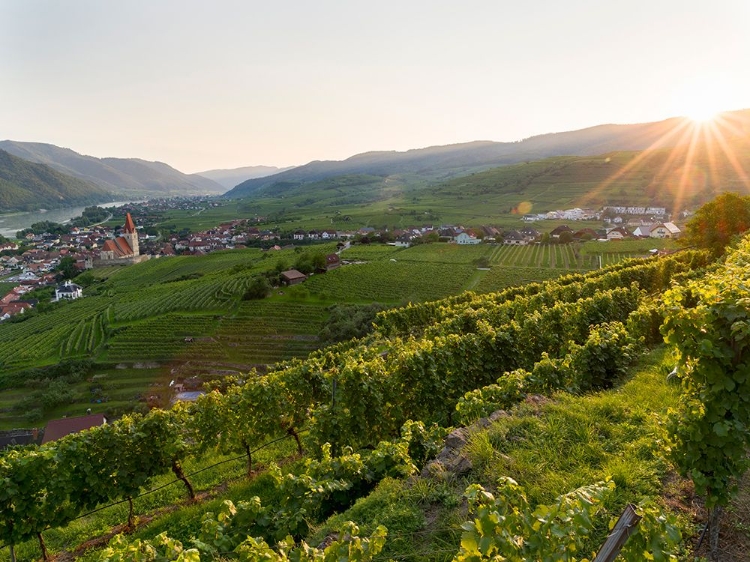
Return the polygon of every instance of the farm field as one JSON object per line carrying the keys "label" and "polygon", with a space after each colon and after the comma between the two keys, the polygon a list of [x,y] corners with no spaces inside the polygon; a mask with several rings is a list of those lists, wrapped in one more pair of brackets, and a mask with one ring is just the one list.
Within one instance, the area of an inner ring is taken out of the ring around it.
{"label": "farm field", "polygon": [[[52,306],[50,311],[32,314],[20,322],[0,324],[0,382],[5,374],[70,360],[90,359],[95,362],[93,376],[109,373],[114,366],[127,367],[146,364],[151,368],[117,372],[122,390],[109,392],[102,401],[91,403],[91,385],[73,386],[74,402],[67,407],[48,407],[43,417],[84,412],[89,406],[94,411],[120,411],[142,393],[165,395],[164,384],[175,377],[224,375],[267,366],[287,359],[304,357],[320,346],[318,336],[329,316],[327,308],[335,303],[399,305],[442,298],[468,290],[488,293],[513,285],[552,278],[570,271],[584,271],[598,266],[600,254],[603,266],[642,253],[642,247],[627,243],[589,243],[584,245],[508,246],[483,244],[472,246],[438,243],[402,248],[386,245],[354,245],[342,252],[341,259],[358,262],[323,274],[314,274],[302,285],[274,290],[273,295],[260,301],[244,301],[243,296],[255,275],[292,266],[300,254],[308,251],[335,252],[335,244],[328,243],[303,249],[266,252],[256,249],[219,252],[202,256],[183,256],[152,260],[130,267],[110,267],[92,270],[93,283],[84,289],[85,298]],[[0,427],[23,425],[29,417],[11,409],[18,400],[17,389],[0,390]],[[476,269],[480,260],[490,267]],[[130,386],[122,382],[123,377],[134,382]],[[163,390],[150,390],[152,383]]]}

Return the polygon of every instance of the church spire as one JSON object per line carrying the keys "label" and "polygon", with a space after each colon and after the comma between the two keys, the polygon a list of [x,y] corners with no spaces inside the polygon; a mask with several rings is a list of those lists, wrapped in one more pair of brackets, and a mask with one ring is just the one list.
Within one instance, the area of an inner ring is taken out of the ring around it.
{"label": "church spire", "polygon": [[126,218],[124,226],[124,231],[130,234],[134,234],[136,231],[135,225],[133,220],[129,212],[127,213],[126,214]]}

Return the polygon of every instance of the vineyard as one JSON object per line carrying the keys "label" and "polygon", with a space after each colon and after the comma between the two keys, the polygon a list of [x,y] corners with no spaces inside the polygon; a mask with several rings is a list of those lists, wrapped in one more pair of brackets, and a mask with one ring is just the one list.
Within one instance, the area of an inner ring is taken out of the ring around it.
{"label": "vineyard", "polygon": [[[241,300],[257,276],[291,266],[302,253],[335,251],[334,243],[303,249],[269,252],[253,249],[219,252],[201,256],[182,256],[147,261],[132,267],[107,267],[90,271],[91,285],[85,288],[83,300],[49,306],[49,310],[0,326],[0,376],[27,368],[52,365],[61,360],[94,358],[100,370],[119,363],[155,362],[164,367],[160,376],[153,370],[153,384],[173,379],[175,365],[188,364],[178,373],[201,374],[244,371],[253,367],[262,368],[287,359],[304,357],[320,345],[317,335],[328,318],[326,307],[334,303],[380,303],[392,305],[429,301],[471,290],[481,293],[498,291],[514,285],[543,281],[573,271],[583,272],[599,263],[598,246],[542,245],[515,247],[496,245],[463,246],[439,243],[419,245],[404,250],[389,245],[354,245],[342,252],[342,259],[357,262],[323,274],[314,274],[302,285],[276,291],[272,297],[256,303]],[[618,263],[622,257],[642,248],[625,244],[600,247],[624,251],[603,253],[602,263]],[[17,417],[0,410],[0,427],[8,427]],[[476,269],[478,260],[486,260],[490,268]],[[108,406],[103,402],[92,407],[96,411],[104,411]]]}
{"label": "vineyard", "polygon": [[[243,502],[203,516],[194,555],[207,560],[220,551],[231,559],[254,559],[276,547],[279,561],[292,545],[278,542],[288,535],[299,542],[334,512],[348,509],[355,499],[375,489],[384,493],[393,482],[424,469],[440,481],[442,468],[426,464],[442,446],[442,438],[456,423],[475,424],[499,409],[508,415],[485,446],[473,441],[474,481],[465,491],[475,522],[503,508],[478,485],[488,483],[481,455],[504,455],[533,435],[561,434],[561,442],[589,440],[602,446],[602,437],[571,419],[564,421],[576,435],[562,436],[563,425],[535,431],[537,416],[513,418],[562,391],[585,397],[623,384],[630,365],[645,351],[662,341],[658,330],[669,310],[661,305],[661,294],[675,282],[698,278],[709,260],[704,253],[686,251],[667,258],[628,261],[609,268],[485,294],[471,293],[380,312],[373,335],[313,352],[307,358],[284,361],[262,376],[250,371],[243,384],[208,393],[193,404],[130,418],[35,449],[11,452],[0,458],[0,474],[14,494],[0,494],[0,520],[24,523],[0,527],[0,539],[38,556],[47,527],[62,527],[80,512],[101,503],[131,498],[169,471],[184,484],[185,493],[193,497],[193,487],[181,467],[189,461],[217,454],[244,454],[249,475],[254,469],[253,449],[274,438],[290,437],[308,459],[282,467],[272,464],[263,475],[265,488]],[[618,513],[632,496],[651,497],[666,468],[655,456],[653,433],[664,424],[648,421],[640,411],[616,413],[613,401],[628,397],[615,391],[610,399],[592,397],[586,404],[612,418],[611,440],[619,423],[637,424],[617,438],[630,456],[652,464],[631,475],[621,465],[611,483],[594,483],[604,478],[622,453],[589,448],[577,452],[590,470],[549,487],[549,496],[532,492],[540,510],[576,510],[591,526],[576,536],[576,551],[590,552],[606,534],[606,519]],[[455,521],[441,536],[450,543],[443,559],[476,560],[477,548],[506,548],[495,533],[511,532],[512,517],[498,527],[462,525],[473,541],[458,540]],[[645,522],[628,560],[643,560],[643,545],[658,544],[663,553],[673,553],[680,536],[674,518],[644,509]],[[365,538],[339,520],[336,527],[350,529],[340,548],[373,549],[400,558],[404,542],[388,537],[386,530],[369,526]],[[553,517],[543,547],[568,549],[569,519]],[[101,560],[120,560],[137,543],[119,540],[101,554]],[[510,480],[496,492],[521,507],[526,500],[523,490]],[[443,497],[458,509],[460,493],[443,488]],[[241,305],[237,321],[257,313],[249,303]],[[594,525],[592,517],[600,511],[607,514],[604,525]],[[312,309],[289,312],[314,319]],[[597,498],[579,505],[571,498]],[[518,559],[537,556],[532,549]],[[145,321],[141,327],[145,335],[150,327]],[[36,478],[27,478],[31,466]]]}
{"label": "vineyard", "polygon": [[388,260],[357,264],[339,268],[325,275],[317,275],[305,282],[305,287],[313,294],[330,301],[347,302],[368,302],[399,303],[443,297],[461,292],[473,274],[474,267],[467,265],[452,265],[432,262],[414,263],[399,260],[394,261]]}

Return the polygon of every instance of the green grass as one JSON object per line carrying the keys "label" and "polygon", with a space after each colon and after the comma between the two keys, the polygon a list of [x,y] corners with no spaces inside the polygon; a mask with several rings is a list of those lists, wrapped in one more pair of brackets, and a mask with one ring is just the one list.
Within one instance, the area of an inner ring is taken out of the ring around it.
{"label": "green grass", "polygon": [[353,507],[318,526],[310,540],[315,545],[345,520],[355,520],[364,536],[381,523],[389,529],[383,558],[401,560],[450,560],[457,551],[460,539],[460,523],[467,519],[461,495],[469,483],[479,483],[493,491],[499,476],[510,476],[524,488],[531,505],[550,503],[558,496],[579,487],[612,477],[617,489],[604,503],[608,513],[600,515],[590,547],[594,549],[601,545],[608,531],[609,518],[618,516],[627,503],[659,498],[664,490],[662,483],[671,466],[664,458],[664,421],[667,409],[676,405],[678,389],[666,382],[666,374],[671,367],[664,349],[659,349],[642,358],[629,379],[616,389],[586,396],[575,396],[562,393],[540,403],[523,403],[485,430],[475,431],[464,451],[474,467],[467,477],[447,476],[443,479],[384,480],[370,495],[357,501]]}

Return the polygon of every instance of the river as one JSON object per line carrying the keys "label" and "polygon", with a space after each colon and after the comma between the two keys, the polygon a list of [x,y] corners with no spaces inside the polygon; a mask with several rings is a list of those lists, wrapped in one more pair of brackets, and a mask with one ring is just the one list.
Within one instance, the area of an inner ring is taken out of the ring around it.
{"label": "river", "polygon": [[[82,215],[85,206],[71,207],[44,211],[24,212],[9,214],[0,214],[0,235],[11,238],[15,238],[16,233],[20,230],[30,227],[33,224],[45,220],[58,223],[63,223],[71,219]],[[124,205],[131,202],[125,201],[98,204],[98,206],[107,208]]]}

